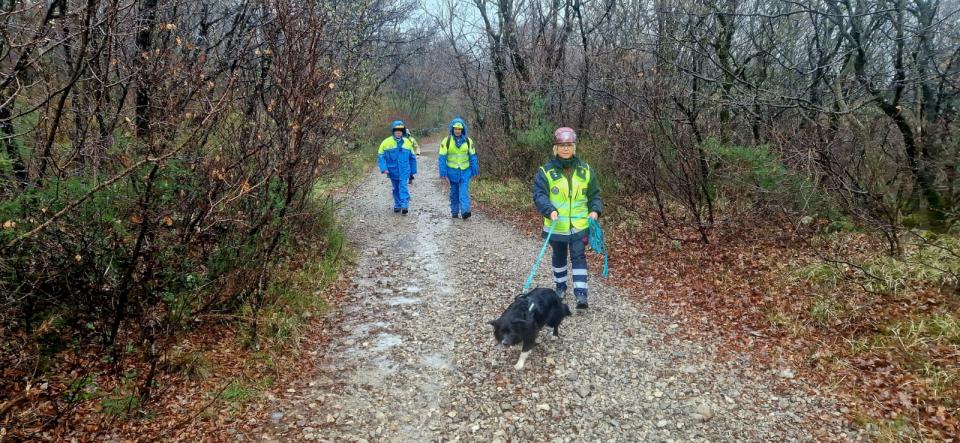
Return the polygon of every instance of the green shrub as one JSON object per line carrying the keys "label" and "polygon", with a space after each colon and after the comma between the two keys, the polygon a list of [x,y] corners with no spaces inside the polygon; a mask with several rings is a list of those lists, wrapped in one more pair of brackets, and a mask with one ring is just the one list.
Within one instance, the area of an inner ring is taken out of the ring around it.
{"label": "green shrub", "polygon": [[825,205],[824,198],[813,182],[795,171],[788,169],[776,153],[767,146],[748,147],[721,143],[715,139],[708,139],[701,145],[708,158],[708,162],[713,165],[710,178],[716,192],[737,197],[731,200],[743,204],[769,204],[782,205],[798,211],[810,212]]}
{"label": "green shrub", "polygon": [[[540,94],[532,93],[528,97],[529,105],[527,122],[523,128],[518,129],[515,142],[509,152],[510,164],[514,165],[515,169],[511,170],[496,171],[494,175],[503,175],[515,177],[529,177],[544,162],[552,155],[554,123],[550,121],[546,114],[546,102]],[[481,159],[487,163],[483,166],[501,168],[501,165],[493,165],[493,163],[505,163],[498,159]]]}
{"label": "green shrub", "polygon": [[[348,260],[348,253],[345,234],[336,217],[335,206],[330,202],[315,201],[308,206],[308,211],[315,215],[309,222],[310,227],[301,231],[311,240],[304,242],[292,242],[286,245],[286,252],[292,255],[300,252],[299,258],[282,264],[275,269],[265,296],[265,304],[259,314],[263,328],[262,338],[272,345],[279,347],[289,344],[298,345],[311,316],[327,309],[327,301],[322,295],[322,291],[334,282],[340,270]],[[244,312],[251,312],[251,306],[244,306]]]}
{"label": "green shrub", "polygon": [[860,227],[848,218],[840,215],[839,217],[831,218],[829,223],[825,229],[825,233],[848,232],[861,232],[862,230]]}

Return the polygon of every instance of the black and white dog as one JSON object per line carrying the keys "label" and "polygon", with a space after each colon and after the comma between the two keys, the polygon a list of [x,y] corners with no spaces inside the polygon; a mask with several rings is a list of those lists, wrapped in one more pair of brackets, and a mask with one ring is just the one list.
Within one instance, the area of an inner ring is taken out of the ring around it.
{"label": "black and white dog", "polygon": [[541,328],[545,325],[553,328],[553,336],[559,338],[559,325],[566,316],[572,315],[570,310],[553,289],[535,288],[529,292],[518,296],[498,319],[489,322],[494,328],[494,336],[499,343],[506,346],[522,343],[522,352],[515,366],[515,370],[521,370],[530,352],[535,345],[535,341]]}

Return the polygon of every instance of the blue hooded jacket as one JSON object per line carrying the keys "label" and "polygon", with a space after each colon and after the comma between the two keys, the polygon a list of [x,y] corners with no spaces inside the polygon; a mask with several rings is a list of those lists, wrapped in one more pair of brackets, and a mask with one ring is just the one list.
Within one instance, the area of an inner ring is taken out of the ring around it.
{"label": "blue hooded jacket", "polygon": [[417,173],[417,167],[416,156],[414,152],[414,146],[409,137],[404,136],[400,138],[395,138],[392,134],[396,129],[405,128],[403,121],[397,120],[391,124],[391,136],[387,137],[380,145],[378,151],[378,166],[381,172],[389,172],[389,178],[396,180],[405,180]]}

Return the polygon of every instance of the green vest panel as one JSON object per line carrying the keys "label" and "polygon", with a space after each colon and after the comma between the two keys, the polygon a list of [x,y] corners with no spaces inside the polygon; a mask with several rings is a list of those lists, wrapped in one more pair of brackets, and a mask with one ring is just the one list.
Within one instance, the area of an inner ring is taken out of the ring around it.
{"label": "green vest panel", "polygon": [[[554,229],[554,233],[567,235],[586,230],[589,226],[588,216],[589,212],[586,192],[591,176],[591,170],[587,164],[582,163],[573,170],[569,180],[562,171],[554,168],[548,170],[543,167],[541,169],[545,175],[551,202],[557,210],[559,216]],[[544,218],[544,229],[548,231],[553,221],[548,218]]]}
{"label": "green vest panel", "polygon": [[446,153],[446,164],[448,168],[464,170],[469,169],[470,166],[469,155],[476,152],[472,148],[471,140],[467,138],[466,142],[461,145],[461,147],[457,147],[452,137],[449,136],[444,139],[442,143]]}

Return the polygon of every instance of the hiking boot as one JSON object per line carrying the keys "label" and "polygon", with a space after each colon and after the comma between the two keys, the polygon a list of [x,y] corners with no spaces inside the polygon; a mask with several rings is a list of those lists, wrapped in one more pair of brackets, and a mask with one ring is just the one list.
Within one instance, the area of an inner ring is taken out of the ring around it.
{"label": "hiking boot", "polygon": [[577,294],[576,297],[576,309],[587,309],[588,307],[587,296],[585,295]]}
{"label": "hiking boot", "polygon": [[401,211],[401,212],[403,215],[407,215],[409,211],[408,212],[408,208],[403,208]]}
{"label": "hiking boot", "polygon": [[562,301],[563,301],[566,295],[567,290],[566,286],[558,286],[555,290],[555,291]]}
{"label": "hiking boot", "polygon": [[399,208],[393,208],[393,212],[396,213],[398,213],[402,210]]}
{"label": "hiking boot", "polygon": [[452,218],[454,219],[458,219],[459,218],[459,214],[452,214]]}
{"label": "hiking boot", "polygon": [[464,212],[462,216],[463,219],[466,220],[470,218],[471,214],[471,212]]}

